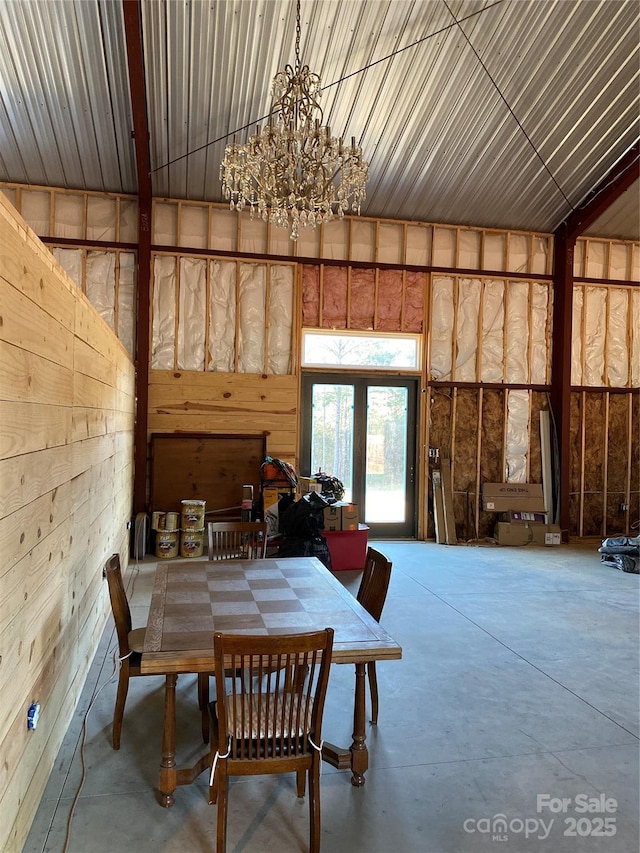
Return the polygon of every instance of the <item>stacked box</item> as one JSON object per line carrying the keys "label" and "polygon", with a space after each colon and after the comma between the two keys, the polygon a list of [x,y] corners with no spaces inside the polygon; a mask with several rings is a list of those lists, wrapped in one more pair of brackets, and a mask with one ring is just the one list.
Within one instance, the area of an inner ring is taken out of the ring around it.
{"label": "stacked box", "polygon": [[506,512],[512,510],[520,512],[539,512],[544,513],[545,509],[542,485],[538,484],[503,483],[486,483],[482,485],[483,510],[490,512]]}
{"label": "stacked box", "polygon": [[530,544],[541,545],[561,545],[561,531],[558,525],[529,522],[510,522],[500,521],[495,525],[494,536],[500,545],[519,546]]}
{"label": "stacked box", "polygon": [[351,503],[347,503],[341,505],[341,528],[343,531],[352,530],[359,530],[359,516],[358,505]]}
{"label": "stacked box", "polygon": [[325,531],[340,531],[342,528],[342,519],[341,506],[334,504],[324,508],[324,527]]}

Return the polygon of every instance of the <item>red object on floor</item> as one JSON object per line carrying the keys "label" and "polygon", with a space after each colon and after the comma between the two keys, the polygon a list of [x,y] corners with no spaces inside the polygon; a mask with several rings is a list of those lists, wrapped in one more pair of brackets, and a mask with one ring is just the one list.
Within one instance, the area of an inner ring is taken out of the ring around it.
{"label": "red object on floor", "polygon": [[367,539],[369,527],[361,523],[358,530],[348,531],[332,531],[324,530],[323,534],[327,542],[331,558],[331,567],[333,571],[364,569],[367,549]]}

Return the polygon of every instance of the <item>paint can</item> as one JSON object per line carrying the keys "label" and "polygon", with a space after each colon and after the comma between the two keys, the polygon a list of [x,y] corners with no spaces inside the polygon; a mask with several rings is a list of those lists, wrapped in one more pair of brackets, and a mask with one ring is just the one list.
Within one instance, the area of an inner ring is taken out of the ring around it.
{"label": "paint can", "polygon": [[168,530],[175,531],[179,529],[179,520],[180,516],[178,512],[167,512],[165,518],[165,529]]}
{"label": "paint can", "polygon": [[179,531],[159,531],[156,535],[156,557],[160,559],[166,559],[178,556],[179,546]]}
{"label": "paint can", "polygon": [[152,513],[152,530],[157,531],[165,529],[165,519],[166,513],[157,511]]}
{"label": "paint can", "polygon": [[205,501],[201,500],[182,500],[182,519],[181,528],[184,530],[201,530],[204,528],[205,508]]}
{"label": "paint can", "polygon": [[203,555],[205,528],[203,528],[199,530],[187,529],[182,530],[180,538],[180,553],[183,558],[200,557]]}

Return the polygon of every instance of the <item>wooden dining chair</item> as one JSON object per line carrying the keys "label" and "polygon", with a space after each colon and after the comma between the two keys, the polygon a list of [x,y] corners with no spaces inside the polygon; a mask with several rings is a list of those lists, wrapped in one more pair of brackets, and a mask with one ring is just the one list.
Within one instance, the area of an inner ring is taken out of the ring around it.
{"label": "wooden dining chair", "polygon": [[133,629],[130,609],[125,590],[121,571],[120,556],[116,553],[107,560],[105,568],[112,610],[118,639],[120,668],[113,723],[112,741],[114,750],[119,750],[124,711],[130,678],[145,675],[140,671],[141,655],[143,649],[146,627]]}
{"label": "wooden dining chair", "polygon": [[[121,572],[120,556],[116,552],[107,561],[105,567],[113,616],[118,639],[120,668],[114,715],[112,737],[113,749],[118,750],[120,746],[123,718],[130,677],[150,675],[141,671],[141,654],[143,650],[146,627],[132,629],[132,620]],[[208,694],[208,674],[198,673],[198,695],[200,706],[207,714]]]}
{"label": "wooden dining chair", "polygon": [[266,557],[267,535],[267,522],[208,522],[208,557],[209,561],[235,559],[262,559]]}
{"label": "wooden dining chair", "polygon": [[[208,561],[214,561],[236,559],[262,559],[266,558],[267,534],[267,522],[247,522],[208,522]],[[208,713],[209,693],[209,674],[200,674],[198,681],[198,700],[202,715],[202,735],[205,743],[209,742],[209,717]]]}
{"label": "wooden dining chair", "polygon": [[307,772],[309,778],[310,852],[317,853],[320,849],[320,776],[322,736],[321,728],[333,643],[333,628],[315,632],[269,636],[255,636],[214,633],[214,652],[217,698],[210,706],[211,731],[210,802],[217,805],[216,853],[225,853],[228,805],[228,777],[292,772],[296,772],[298,797],[304,797]]}
{"label": "wooden dining chair", "polygon": [[[369,547],[366,556],[365,567],[359,588],[356,596],[358,601],[376,621],[380,620],[386,597],[390,580],[392,564],[385,555],[373,548]],[[370,661],[366,664],[371,697],[372,711],[371,722],[377,725],[378,715],[378,695],[376,666],[375,661]]]}

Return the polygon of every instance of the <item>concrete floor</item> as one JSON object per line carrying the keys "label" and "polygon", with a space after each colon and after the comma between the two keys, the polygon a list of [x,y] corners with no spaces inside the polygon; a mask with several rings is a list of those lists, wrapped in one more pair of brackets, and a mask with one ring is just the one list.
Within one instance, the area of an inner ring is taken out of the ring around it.
{"label": "concrete floor", "polygon": [[[329,853],[480,853],[484,851],[597,851],[638,853],[639,695],[639,577],[600,564],[596,541],[551,548],[450,547],[418,542],[376,542],[395,564],[382,623],[404,649],[403,660],[378,664],[381,704],[378,728],[369,727],[370,766],[363,789],[352,788],[349,773],[324,765],[321,783],[323,850]],[[163,680],[152,677],[131,680],[120,752],[110,748],[115,679],[101,691],[88,718],[85,753],[86,779],[71,824],[68,853],[140,853],[208,851],[215,849],[215,807],[207,804],[206,773],[194,785],[177,789],[174,808],[164,811],[155,800],[162,720]],[[294,776],[239,779],[231,782],[228,850],[236,853],[302,851],[308,848],[308,803],[295,797]],[[113,628],[108,625],[24,849],[25,853],[63,850],[69,812],[81,778],[80,746],[82,722],[93,691],[107,680],[112,670]],[[325,738],[338,743],[350,743],[354,668],[336,665],[331,672],[324,724]],[[194,759],[202,748],[194,676],[179,677],[179,760]],[[145,623],[156,561],[147,558],[135,574],[131,599],[134,626]],[[360,573],[342,572],[337,575],[355,592]]]}

